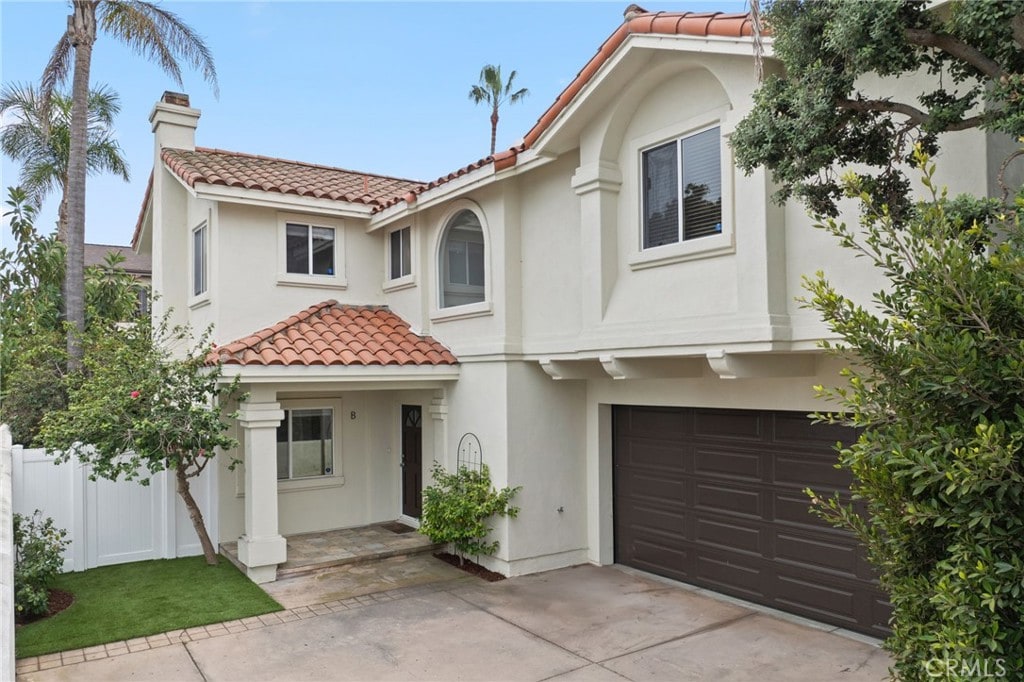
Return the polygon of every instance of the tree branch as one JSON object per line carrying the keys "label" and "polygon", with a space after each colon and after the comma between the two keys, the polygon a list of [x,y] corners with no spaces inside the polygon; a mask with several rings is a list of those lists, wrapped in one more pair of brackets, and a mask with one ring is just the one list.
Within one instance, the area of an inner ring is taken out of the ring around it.
{"label": "tree branch", "polygon": [[1011,22],[1011,26],[1013,33],[1014,41],[1024,49],[1024,16],[1018,14]]}
{"label": "tree branch", "polygon": [[[908,42],[914,45],[936,48],[973,66],[993,80],[997,80],[1003,75],[1003,70],[999,64],[974,47],[946,34],[937,33],[924,29],[907,29],[904,34]],[[1015,39],[1018,38],[1018,24],[1014,23],[1014,30]]]}
{"label": "tree branch", "polygon": [[[886,100],[862,100],[840,99],[836,103],[839,108],[855,111],[866,112],[885,112],[901,114],[907,116],[911,123],[918,125],[923,125],[932,121],[932,116],[926,112],[907,104],[899,102],[893,102]],[[979,115],[957,121],[945,127],[942,132],[960,131],[978,126],[983,120],[983,116]]]}

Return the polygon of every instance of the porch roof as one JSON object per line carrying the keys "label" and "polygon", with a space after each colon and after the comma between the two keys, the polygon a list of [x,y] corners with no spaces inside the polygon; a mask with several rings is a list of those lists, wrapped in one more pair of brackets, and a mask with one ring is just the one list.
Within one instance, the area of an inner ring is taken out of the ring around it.
{"label": "porch roof", "polygon": [[215,347],[206,358],[209,364],[221,361],[224,365],[303,367],[386,367],[390,366],[427,368],[457,365],[459,361],[446,347],[431,337],[414,333],[407,322],[386,307],[342,305],[332,299],[312,306],[278,323],[220,347]]}

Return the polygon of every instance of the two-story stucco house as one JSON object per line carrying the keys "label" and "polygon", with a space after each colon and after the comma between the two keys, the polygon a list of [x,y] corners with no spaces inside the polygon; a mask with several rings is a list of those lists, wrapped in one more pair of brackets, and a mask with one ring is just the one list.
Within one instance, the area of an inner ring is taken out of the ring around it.
{"label": "two-story stucco house", "polygon": [[[887,609],[852,538],[811,518],[803,488],[840,489],[848,482],[833,467],[832,445],[849,432],[808,421],[806,413],[822,408],[811,386],[835,382],[840,365],[817,350],[827,328],[799,303],[801,276],[822,268],[847,291],[869,292],[880,284],[866,267],[814,228],[800,205],[776,206],[766,171],[745,175],[734,167],[729,135],[750,108],[756,85],[748,16],[683,13],[630,14],[517,146],[428,183],[195,146],[199,113],[184,96],[168,93],[151,111],[156,163],[132,244],[153,259],[154,308],[198,329],[212,325],[228,375],[239,374],[249,397],[240,405],[238,470],[217,470],[217,509],[210,516],[214,538],[239,541],[239,555],[253,581],[269,581],[286,555],[286,535],[418,517],[421,489],[434,459],[453,469],[460,457],[483,457],[497,486],[521,485],[519,518],[497,522],[498,553],[487,565],[510,576],[583,563],[620,563],[862,631],[878,633]],[[959,191],[987,192],[997,162],[983,132],[965,132],[945,142],[939,177]]]}

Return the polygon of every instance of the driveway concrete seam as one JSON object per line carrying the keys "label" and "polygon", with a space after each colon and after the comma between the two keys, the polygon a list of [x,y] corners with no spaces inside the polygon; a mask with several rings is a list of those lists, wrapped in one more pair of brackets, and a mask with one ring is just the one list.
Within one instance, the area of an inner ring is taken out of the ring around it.
{"label": "driveway concrete seam", "polygon": [[614,656],[594,662],[604,667],[603,664],[628,656],[632,656],[639,653],[667,644],[684,640],[691,637],[725,628],[738,622],[756,615],[756,612],[748,612],[739,616],[714,623],[696,629],[676,637],[674,637]]}
{"label": "driveway concrete seam", "polygon": [[[588,658],[557,643],[552,641],[541,635],[525,627],[489,610],[466,599],[461,595],[453,591],[449,591],[449,594],[476,609],[486,614],[512,626],[526,633],[534,638],[547,643],[565,652],[574,657],[585,661],[589,664],[597,663]],[[557,674],[565,674],[572,671],[565,671]]]}
{"label": "driveway concrete seam", "polygon": [[183,646],[197,672],[200,676],[203,682],[207,682],[208,679],[192,652],[188,645],[190,643],[183,643]]}

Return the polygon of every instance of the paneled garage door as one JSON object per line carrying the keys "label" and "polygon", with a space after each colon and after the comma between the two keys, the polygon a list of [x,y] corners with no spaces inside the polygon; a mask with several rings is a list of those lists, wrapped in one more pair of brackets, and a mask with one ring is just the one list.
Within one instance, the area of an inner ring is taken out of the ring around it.
{"label": "paneled garage door", "polygon": [[855,438],[851,428],[811,423],[805,413],[621,406],[613,408],[614,432],[615,557],[619,563],[865,633],[885,637],[889,608],[857,543],[849,533],[831,527],[808,513],[809,501],[803,490],[808,487],[823,495],[848,489],[849,475],[834,468],[834,443]]}

